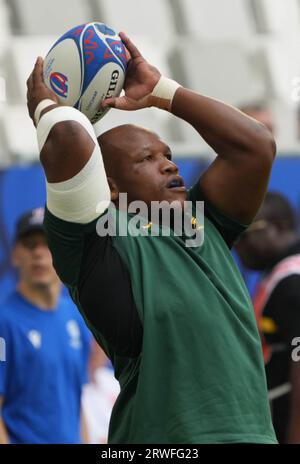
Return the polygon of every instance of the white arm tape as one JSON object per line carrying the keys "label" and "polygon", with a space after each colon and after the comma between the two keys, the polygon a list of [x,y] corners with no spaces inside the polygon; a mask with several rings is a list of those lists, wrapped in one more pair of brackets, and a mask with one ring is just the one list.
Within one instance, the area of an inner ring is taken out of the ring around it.
{"label": "white arm tape", "polygon": [[84,127],[91,137],[96,144],[98,144],[94,130],[92,125],[86,116],[82,113],[74,108],[65,106],[61,106],[53,109],[44,114],[41,118],[37,126],[37,135],[39,151],[41,151],[46,141],[53,126],[60,122],[75,121],[79,123]]}
{"label": "white arm tape", "polygon": [[41,101],[37,106],[34,113],[34,120],[36,124],[37,125],[40,119],[41,112],[48,107],[53,106],[51,105],[56,105],[56,102],[52,100],[48,99],[45,99]]}
{"label": "white arm tape", "polygon": [[66,107],[57,107],[43,115],[37,127],[38,141],[40,150],[42,149],[51,129],[56,123],[66,121],[76,121],[84,127],[91,137],[95,144],[93,152],[89,160],[80,172],[70,179],[57,183],[50,183],[46,182],[47,198],[47,206],[50,212],[57,217],[66,221],[84,224],[88,223],[95,219],[109,206],[110,200],[110,191],[105,171],[102,157],[100,149],[93,127],[88,119],[80,112],[74,108]]}
{"label": "white arm tape", "polygon": [[151,96],[154,97],[155,105],[160,108],[169,111],[171,110],[172,101],[177,90],[181,86],[177,82],[168,78],[161,76],[158,82],[152,91]]}
{"label": "white arm tape", "polygon": [[50,183],[46,182],[47,198],[47,207],[52,214],[61,219],[70,222],[85,224],[94,220],[107,209],[110,203],[110,191],[104,167],[99,145],[95,146],[91,157],[82,170],[73,177],[65,181],[57,183]]}

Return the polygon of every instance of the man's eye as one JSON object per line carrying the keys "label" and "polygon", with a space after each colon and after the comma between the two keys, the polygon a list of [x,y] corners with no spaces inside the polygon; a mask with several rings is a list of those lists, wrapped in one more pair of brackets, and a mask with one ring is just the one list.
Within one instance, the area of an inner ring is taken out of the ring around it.
{"label": "man's eye", "polygon": [[167,159],[171,161],[172,159],[172,155],[171,154],[167,154],[166,157]]}

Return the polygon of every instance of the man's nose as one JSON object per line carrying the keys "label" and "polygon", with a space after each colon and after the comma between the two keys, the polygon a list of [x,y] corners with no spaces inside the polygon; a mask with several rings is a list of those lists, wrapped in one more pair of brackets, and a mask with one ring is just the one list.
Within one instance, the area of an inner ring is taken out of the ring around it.
{"label": "man's nose", "polygon": [[35,245],[32,250],[33,254],[35,255],[39,255],[44,254],[47,250],[47,245],[40,243],[42,244],[35,244]]}
{"label": "man's nose", "polygon": [[177,174],[179,170],[176,164],[172,161],[166,158],[163,159],[161,163],[161,172],[166,173]]}

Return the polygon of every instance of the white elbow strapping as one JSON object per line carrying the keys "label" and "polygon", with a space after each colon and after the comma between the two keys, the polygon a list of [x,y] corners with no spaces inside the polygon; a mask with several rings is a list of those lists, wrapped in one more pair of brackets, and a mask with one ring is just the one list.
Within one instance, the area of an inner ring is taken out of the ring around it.
{"label": "white elbow strapping", "polygon": [[65,106],[60,106],[62,107],[57,107],[49,111],[42,116],[37,126],[37,135],[39,151],[41,151],[46,141],[53,126],[60,122],[71,121],[77,122],[82,125],[89,134],[95,143],[97,145],[97,141],[92,124],[84,114],[74,108]]}
{"label": "white elbow strapping", "polygon": [[110,202],[110,191],[106,176],[99,146],[97,144],[90,159],[81,171],[69,180],[57,183],[50,183],[46,182],[47,196],[47,206],[50,212],[57,217],[69,222],[85,224],[90,222],[98,217],[108,206]]}
{"label": "white elbow strapping", "polygon": [[46,182],[47,196],[47,206],[50,212],[57,217],[66,221],[84,224],[90,222],[98,217],[108,206],[110,202],[110,191],[99,146],[94,132],[93,127],[87,117],[74,108],[66,107],[58,107],[42,115],[37,128],[38,144],[41,151],[53,126],[59,122],[68,121],[75,121],[81,124],[92,138],[95,144],[93,152],[89,160],[80,172],[70,179],[57,183],[50,183]]}

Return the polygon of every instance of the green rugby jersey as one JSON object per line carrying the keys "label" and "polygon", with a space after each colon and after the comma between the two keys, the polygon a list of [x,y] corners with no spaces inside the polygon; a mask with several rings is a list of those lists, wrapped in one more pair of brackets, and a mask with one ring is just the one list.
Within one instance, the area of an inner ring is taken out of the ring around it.
{"label": "green rugby jersey", "polygon": [[[122,389],[113,409],[109,432],[109,443],[195,444],[200,443],[276,443],[270,415],[262,354],[252,306],[246,287],[231,255],[228,243],[243,231],[244,227],[225,217],[206,203],[204,243],[200,247],[188,248],[182,239],[173,235],[157,237],[131,236],[99,237],[96,232],[96,221],[86,225],[69,223],[56,218],[47,210],[45,218],[45,228],[57,273],[68,287],[73,298],[95,336],[112,361]],[[199,187],[195,186],[189,193],[189,200],[203,200]],[[130,215],[119,213],[121,220],[128,221]]]}

